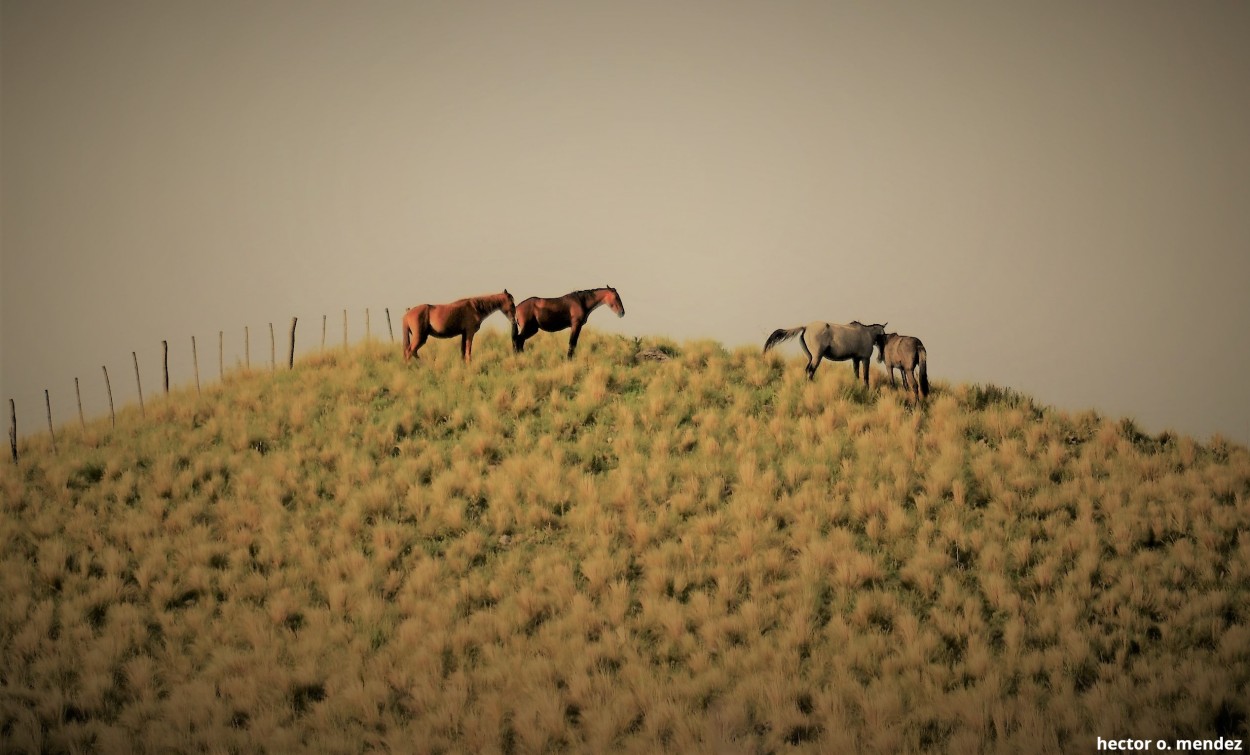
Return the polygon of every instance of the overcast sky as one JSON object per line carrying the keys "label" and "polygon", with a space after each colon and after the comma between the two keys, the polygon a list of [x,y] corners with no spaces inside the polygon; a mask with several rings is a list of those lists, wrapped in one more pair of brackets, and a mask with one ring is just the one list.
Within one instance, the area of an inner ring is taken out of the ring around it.
{"label": "overcast sky", "polygon": [[375,336],[407,306],[509,289],[519,299],[609,284],[619,289],[628,315],[595,314],[588,326],[599,331],[760,345],[772,330],[817,320],[881,322],[925,340],[933,378],[1007,385],[1064,409],[1133,416],[1143,428],[1250,440],[1250,2],[1045,2],[258,2],[4,1],[0,12],[1,394],[16,399],[23,432],[43,427],[43,389],[50,389],[57,421],[76,420],[72,379],[80,376],[88,414],[106,412],[100,366],[108,365],[119,402],[135,400],[131,351],[139,354],[147,393],[159,389],[161,339],[169,339],[175,383],[190,383],[190,336],[197,336],[204,379],[217,374],[217,331],[226,331],[226,362],[241,360],[243,327],[251,327],[253,362],[268,358],[268,322],[283,338],[292,316],[299,316],[301,351],[318,346],[323,313],[340,343],[345,308],[356,340],[369,307]]}

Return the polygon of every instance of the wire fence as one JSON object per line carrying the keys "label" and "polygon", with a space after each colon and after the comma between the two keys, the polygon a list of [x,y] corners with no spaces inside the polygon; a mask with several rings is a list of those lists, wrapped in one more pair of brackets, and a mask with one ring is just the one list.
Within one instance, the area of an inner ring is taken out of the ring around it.
{"label": "wire fence", "polygon": [[[18,409],[15,399],[9,397],[9,434],[12,463],[18,464],[23,443],[19,443],[18,426]],[[53,418],[51,390],[44,388],[44,406],[51,454],[57,454],[56,433]],[[103,382],[108,401],[108,415],[111,428],[116,428],[117,407],[114,400],[113,385],[107,365],[102,365]],[[296,349],[298,317],[292,316],[287,336],[285,356],[286,369],[293,369]],[[138,351],[131,351],[140,417],[147,418]],[[197,398],[202,395],[202,386],[198,343],[195,335],[191,335],[192,370]],[[169,341],[162,339],[162,382],[164,394],[170,394]],[[228,371],[225,362],[225,331],[218,331],[218,381],[224,384]],[[267,324],[270,338],[269,367],[272,374],[278,370],[277,351],[278,344],[273,322]],[[244,348],[242,370],[252,372],[250,326],[243,326]],[[83,409],[80,377],[74,376],[74,388],[80,427],[85,431],[87,423]],[[345,308],[342,312],[342,348],[350,349],[349,330],[349,311]],[[323,353],[327,347],[328,327],[328,315],[322,315],[320,349]],[[364,309],[365,342],[373,340],[370,308]],[[394,343],[395,339],[390,307],[384,309],[389,340]]]}

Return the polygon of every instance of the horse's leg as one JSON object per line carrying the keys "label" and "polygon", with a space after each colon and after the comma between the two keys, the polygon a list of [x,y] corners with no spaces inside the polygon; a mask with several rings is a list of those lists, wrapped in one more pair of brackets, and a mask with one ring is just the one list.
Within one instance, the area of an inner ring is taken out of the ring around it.
{"label": "horse's leg", "polygon": [[904,390],[910,399],[912,391],[913,384],[909,377],[909,369],[904,365],[899,367],[899,372],[900,372]]}
{"label": "horse's leg", "polygon": [[571,332],[568,349],[567,358],[572,359],[575,351],[582,326],[582,323],[577,320],[574,320],[571,325]]}
{"label": "horse's leg", "polygon": [[466,330],[462,335],[462,357],[465,364],[470,364],[472,347],[473,336],[472,332]]}
{"label": "horse's leg", "polygon": [[896,387],[894,372],[895,367],[891,364],[887,364],[887,368],[889,375],[891,385],[892,389]]}
{"label": "horse's leg", "polygon": [[429,335],[429,331],[424,327],[419,325],[416,330],[415,337],[412,342],[411,348],[408,356],[419,358],[418,351],[425,343]]}
{"label": "horse's leg", "polygon": [[809,362],[806,368],[807,378],[813,381],[815,372],[823,356],[824,355],[818,352],[814,357],[809,357]]}

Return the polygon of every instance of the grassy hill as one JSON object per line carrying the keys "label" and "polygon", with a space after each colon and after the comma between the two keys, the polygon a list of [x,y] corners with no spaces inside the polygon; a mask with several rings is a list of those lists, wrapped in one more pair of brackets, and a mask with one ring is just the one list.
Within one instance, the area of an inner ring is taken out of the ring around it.
{"label": "grassy hill", "polygon": [[570,363],[561,337],[538,337],[519,358],[496,333],[482,333],[472,367],[459,365],[456,342],[433,342],[407,367],[392,343],[308,356],[293,371],[237,373],[199,398],[188,391],[119,413],[118,422],[61,429],[56,456],[41,437],[26,441],[21,464],[1,467],[0,752],[576,751],[1094,752],[1097,738],[1250,738],[1250,454],[1244,446],[1139,433],[1131,422],[1055,412],[1009,390],[937,382],[927,409],[916,411],[896,392],[854,386],[848,364],[825,365],[809,384],[796,357],[702,343],[639,342],[590,332]]}

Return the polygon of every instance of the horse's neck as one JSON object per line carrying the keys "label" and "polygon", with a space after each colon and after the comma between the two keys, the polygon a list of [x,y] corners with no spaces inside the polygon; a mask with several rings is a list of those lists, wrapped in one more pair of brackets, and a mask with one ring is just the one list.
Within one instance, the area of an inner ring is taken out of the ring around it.
{"label": "horse's neck", "polygon": [[588,290],[581,298],[582,305],[588,314],[606,301],[606,289],[596,289],[594,290]]}
{"label": "horse's neck", "polygon": [[474,308],[483,316],[489,315],[502,308],[504,298],[500,295],[494,295],[473,300]]}

